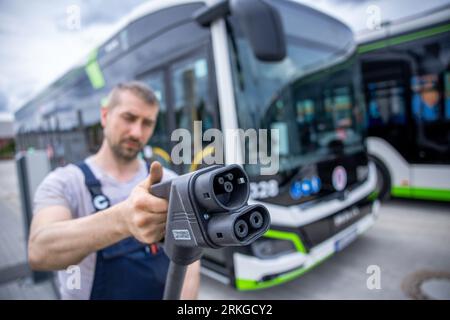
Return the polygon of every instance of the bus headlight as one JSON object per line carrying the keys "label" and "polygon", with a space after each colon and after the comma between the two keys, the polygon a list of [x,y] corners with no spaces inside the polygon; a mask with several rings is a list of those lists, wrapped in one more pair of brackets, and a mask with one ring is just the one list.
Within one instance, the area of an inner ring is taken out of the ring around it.
{"label": "bus headlight", "polygon": [[262,237],[254,242],[251,246],[254,256],[262,259],[269,258],[280,255],[290,253],[296,252],[296,248],[292,242],[288,240],[275,239]]}

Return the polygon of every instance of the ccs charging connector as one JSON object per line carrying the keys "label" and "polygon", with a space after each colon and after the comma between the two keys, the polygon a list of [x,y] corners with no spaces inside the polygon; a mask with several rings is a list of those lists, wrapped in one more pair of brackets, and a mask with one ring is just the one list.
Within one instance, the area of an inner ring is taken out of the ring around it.
{"label": "ccs charging connector", "polygon": [[213,166],[180,176],[169,181],[151,186],[150,192],[157,197],[165,198],[169,201],[164,244],[164,249],[171,262],[169,268],[164,295],[164,299],[179,299],[187,265],[201,258],[202,248],[219,248],[229,246],[244,246],[250,244],[260,237],[268,230],[270,223],[270,216],[268,210],[263,206],[258,204],[252,205],[247,204],[250,189],[248,176],[240,166],[236,165]]}

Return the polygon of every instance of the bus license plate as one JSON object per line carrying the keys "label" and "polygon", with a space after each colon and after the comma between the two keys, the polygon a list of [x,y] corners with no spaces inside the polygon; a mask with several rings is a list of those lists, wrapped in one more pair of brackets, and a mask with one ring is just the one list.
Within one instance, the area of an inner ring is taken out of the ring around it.
{"label": "bus license plate", "polygon": [[357,237],[357,233],[355,228],[354,230],[353,230],[345,235],[340,239],[336,240],[335,245],[335,251],[340,251],[346,247],[349,244]]}

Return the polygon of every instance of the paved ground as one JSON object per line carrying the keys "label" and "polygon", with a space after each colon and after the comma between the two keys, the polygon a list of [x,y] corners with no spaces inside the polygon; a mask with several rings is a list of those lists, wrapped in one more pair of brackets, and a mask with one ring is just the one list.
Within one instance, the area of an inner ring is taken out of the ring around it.
{"label": "paved ground", "polygon": [[[408,275],[420,271],[445,271],[450,272],[450,205],[442,204],[394,200],[384,204],[381,209],[380,216],[376,224],[363,235],[345,249],[306,274],[288,283],[257,292],[237,292],[214,281],[205,278],[202,283],[201,298],[206,299],[405,299],[409,298],[402,290],[402,283]],[[381,290],[368,290],[366,283],[369,276],[366,272],[368,265],[378,265],[381,270]],[[446,295],[450,300],[450,291]]]}
{"label": "paved ground", "polygon": [[[254,292],[238,292],[213,280],[203,277],[200,292],[200,298],[205,299],[405,299],[409,298],[402,289],[402,285],[407,277],[416,272],[450,272],[450,205],[424,202],[392,200],[382,206],[379,220],[371,229],[344,250],[301,277],[288,283],[272,288]],[[47,281],[34,286],[28,277],[29,272],[25,264],[25,242],[19,203],[14,163],[10,162],[0,162],[0,238],[0,299],[55,299],[51,283]],[[368,290],[366,284],[368,276],[366,270],[369,265],[378,265],[381,270],[381,290]],[[445,292],[443,296],[450,296],[450,292]]]}
{"label": "paved ground", "polygon": [[31,280],[30,275],[30,271],[27,266],[26,261],[25,231],[21,211],[15,165],[13,161],[0,161],[0,263],[0,299],[52,299],[56,298],[51,281],[42,282],[36,285]]}

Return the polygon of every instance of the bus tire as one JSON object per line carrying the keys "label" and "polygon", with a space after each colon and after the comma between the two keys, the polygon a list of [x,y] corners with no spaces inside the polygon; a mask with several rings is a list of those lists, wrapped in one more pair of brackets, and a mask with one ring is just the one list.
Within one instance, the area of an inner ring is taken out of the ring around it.
{"label": "bus tire", "polygon": [[375,164],[377,176],[377,185],[376,190],[378,193],[378,197],[376,197],[382,201],[389,199],[390,195],[391,183],[391,178],[389,172],[387,168],[381,160],[376,157],[372,155],[369,155],[369,159]]}

